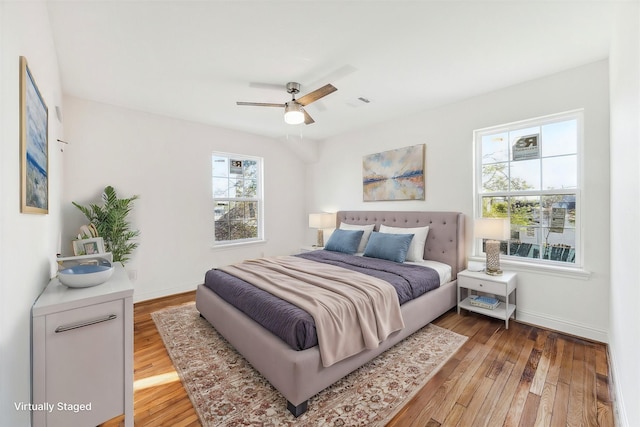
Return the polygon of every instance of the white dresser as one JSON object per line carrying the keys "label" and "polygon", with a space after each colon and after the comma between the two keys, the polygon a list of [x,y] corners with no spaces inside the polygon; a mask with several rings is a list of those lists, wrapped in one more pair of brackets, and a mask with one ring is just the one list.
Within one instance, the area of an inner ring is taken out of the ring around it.
{"label": "white dresser", "polygon": [[133,427],[133,287],[121,263],[115,263],[114,273],[106,283],[88,288],[69,288],[61,284],[57,278],[51,280],[32,308],[32,423],[33,427],[78,426],[95,426],[119,415],[125,414],[125,426]]}

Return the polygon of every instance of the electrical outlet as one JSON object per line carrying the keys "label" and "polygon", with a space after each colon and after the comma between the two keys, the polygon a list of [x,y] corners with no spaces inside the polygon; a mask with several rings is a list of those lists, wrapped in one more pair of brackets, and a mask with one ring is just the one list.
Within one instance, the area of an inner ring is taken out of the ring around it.
{"label": "electrical outlet", "polygon": [[137,279],[137,270],[129,270],[128,272],[128,276],[131,281],[136,281]]}

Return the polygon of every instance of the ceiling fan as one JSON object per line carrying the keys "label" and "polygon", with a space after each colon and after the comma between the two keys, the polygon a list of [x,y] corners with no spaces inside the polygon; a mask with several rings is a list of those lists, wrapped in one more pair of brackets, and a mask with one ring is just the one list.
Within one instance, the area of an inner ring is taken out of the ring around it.
{"label": "ceiling fan", "polygon": [[290,82],[286,84],[287,92],[292,95],[292,100],[284,104],[270,103],[242,102],[238,100],[237,105],[246,106],[280,107],[284,107],[285,111],[284,118],[285,122],[289,124],[299,124],[303,122],[308,125],[314,123],[313,118],[305,111],[303,107],[312,103],[327,95],[331,94],[337,90],[333,85],[328,84],[297,99],[294,96],[300,92],[300,84],[296,82]]}

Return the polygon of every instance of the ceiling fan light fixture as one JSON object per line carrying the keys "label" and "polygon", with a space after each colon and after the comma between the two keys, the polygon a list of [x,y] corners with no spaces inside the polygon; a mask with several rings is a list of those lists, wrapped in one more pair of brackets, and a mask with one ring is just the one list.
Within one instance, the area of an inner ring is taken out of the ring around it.
{"label": "ceiling fan light fixture", "polygon": [[303,123],[305,118],[303,110],[301,105],[294,101],[285,103],[285,110],[284,119],[287,124],[299,124]]}

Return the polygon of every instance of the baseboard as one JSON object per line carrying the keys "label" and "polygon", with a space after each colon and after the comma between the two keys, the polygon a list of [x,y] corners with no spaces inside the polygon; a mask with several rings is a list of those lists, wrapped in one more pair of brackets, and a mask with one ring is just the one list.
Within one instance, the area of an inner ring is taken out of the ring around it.
{"label": "baseboard", "polygon": [[571,335],[607,344],[608,342],[608,332],[605,330],[598,329],[591,326],[543,314],[516,309],[516,317],[517,321],[554,330]]}
{"label": "baseboard", "polygon": [[194,283],[192,284],[182,284],[178,286],[170,288],[166,288],[160,289],[156,291],[142,293],[134,292],[133,303],[144,301],[160,298],[168,296],[196,290],[197,286],[201,283]]}
{"label": "baseboard", "polygon": [[607,346],[607,354],[609,363],[610,381],[613,394],[612,398],[613,406],[614,425],[621,427],[629,427],[630,425],[626,415],[626,411],[621,391],[618,385],[619,383],[618,378],[620,378],[620,372],[617,368],[617,365],[615,357],[611,350],[611,346]]}

